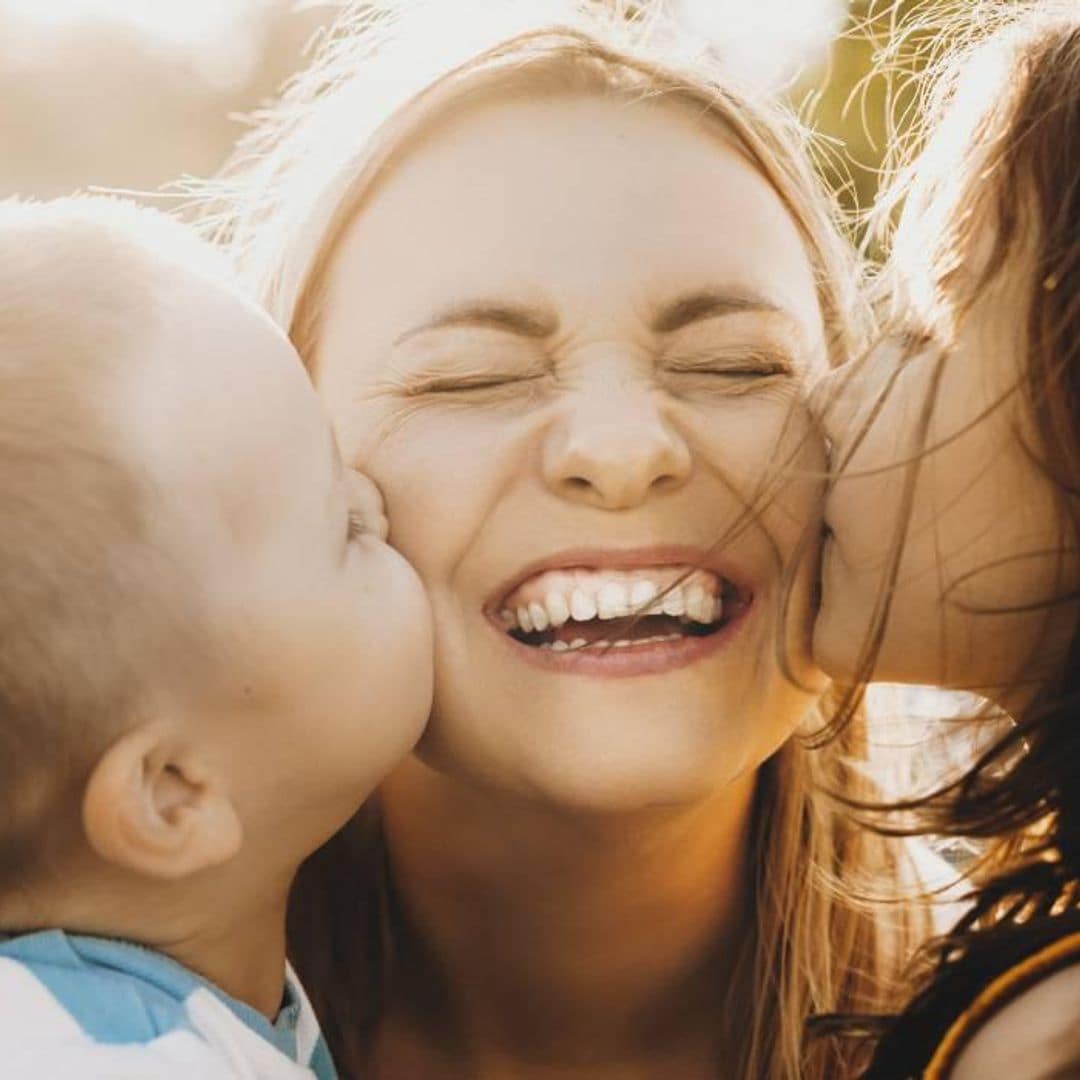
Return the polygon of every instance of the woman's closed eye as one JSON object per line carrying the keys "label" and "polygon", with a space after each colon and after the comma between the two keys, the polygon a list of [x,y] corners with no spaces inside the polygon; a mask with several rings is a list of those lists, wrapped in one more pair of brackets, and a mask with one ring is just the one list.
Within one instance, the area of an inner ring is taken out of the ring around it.
{"label": "woman's closed eye", "polygon": [[543,376],[544,372],[508,372],[504,373],[488,372],[479,372],[470,374],[437,374],[412,376],[400,384],[399,389],[403,396],[414,397],[430,394],[463,394],[502,389],[534,381]]}
{"label": "woman's closed eye", "polygon": [[448,328],[424,334],[404,348],[394,362],[390,390],[401,398],[481,395],[487,392],[511,391],[516,387],[535,381],[548,373],[548,367],[543,352],[531,341],[522,341],[512,335],[482,327],[467,326]]}
{"label": "woman's closed eye", "polygon": [[494,363],[490,364],[466,363],[437,364],[399,373],[393,381],[393,390],[399,397],[408,398],[467,396],[472,395],[481,396],[485,393],[510,392],[537,381],[548,374],[546,367],[537,363]]}
{"label": "woman's closed eye", "polygon": [[706,379],[753,383],[764,380],[773,380],[794,375],[796,368],[793,358],[784,353],[768,350],[739,349],[735,350],[719,350],[685,356],[671,356],[664,359],[663,366],[665,371],[671,375],[698,377]]}

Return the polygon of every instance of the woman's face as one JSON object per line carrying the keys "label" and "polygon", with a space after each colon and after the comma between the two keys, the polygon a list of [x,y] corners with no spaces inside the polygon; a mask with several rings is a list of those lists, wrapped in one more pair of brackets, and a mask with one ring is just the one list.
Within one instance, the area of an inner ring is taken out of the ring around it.
{"label": "woman's face", "polygon": [[[368,471],[384,489],[394,542],[418,570],[430,593],[435,619],[437,681],[433,719],[421,753],[434,766],[529,797],[577,807],[630,808],[704,798],[754,770],[790,733],[811,699],[781,675],[776,655],[781,567],[806,527],[817,529],[823,455],[799,404],[800,374],[823,355],[823,329],[810,265],[794,223],[762,175],[721,136],[705,133],[689,108],[563,97],[477,103],[427,132],[380,183],[346,231],[330,270],[315,367],[318,388],[336,426],[346,459]],[[796,630],[794,669],[806,676],[806,581],[799,581],[790,618]],[[662,600],[658,595],[687,569],[705,567]],[[654,598],[655,614],[636,623],[625,616]]]}
{"label": "woman's face", "polygon": [[[1026,364],[1028,274],[1009,270],[980,297],[960,326],[952,349],[946,354],[933,346],[898,365],[901,350],[889,343],[878,348],[859,371],[833,373],[818,397],[839,470],[825,507],[830,536],[825,545],[822,602],[814,633],[814,654],[824,669],[839,680],[853,677],[875,607],[887,589],[888,546],[907,523],[889,613],[874,670],[875,678],[966,688],[1007,703],[1021,703],[1029,690],[1059,669],[1076,619],[1076,606],[1053,602],[1079,582],[1074,535],[1065,528],[1058,488],[1035,459],[1043,452],[1027,394],[1020,384]],[[918,428],[929,402],[933,406],[924,440]],[[900,461],[918,460],[914,484]]]}

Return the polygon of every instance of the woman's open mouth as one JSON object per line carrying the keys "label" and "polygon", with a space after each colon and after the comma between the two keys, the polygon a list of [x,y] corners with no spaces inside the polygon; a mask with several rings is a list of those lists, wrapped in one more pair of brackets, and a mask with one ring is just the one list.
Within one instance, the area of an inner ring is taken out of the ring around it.
{"label": "woman's open mouth", "polygon": [[712,651],[717,639],[747,611],[753,599],[747,591],[716,572],[685,564],[618,569],[573,567],[545,570],[527,579],[506,595],[497,607],[496,620],[506,636],[546,666],[610,674],[637,674],[680,666]]}

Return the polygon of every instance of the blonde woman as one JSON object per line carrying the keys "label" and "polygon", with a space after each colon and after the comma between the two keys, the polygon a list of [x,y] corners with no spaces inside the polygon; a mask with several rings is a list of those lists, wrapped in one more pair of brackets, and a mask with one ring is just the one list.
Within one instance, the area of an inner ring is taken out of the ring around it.
{"label": "blonde woman", "polygon": [[803,1020],[810,1011],[881,1008],[894,960],[907,954],[900,926],[883,929],[844,890],[894,870],[883,841],[847,827],[813,792],[816,772],[856,789],[844,755],[857,755],[857,730],[823,753],[807,749],[797,733],[820,727],[823,682],[807,659],[810,575],[825,457],[800,401],[804,382],[850,352],[851,264],[789,120],[731,86],[713,57],[685,51],[667,24],[569,3],[501,4],[414,5],[410,13],[358,5],[247,142],[217,192],[216,225],[305,358],[349,463],[363,466],[384,489],[395,543],[421,573],[435,609],[437,685],[430,732],[419,753],[385,783],[377,806],[312,864],[293,913],[295,952],[346,1075],[417,1080],[438,1077],[842,1077],[850,1065],[835,1046],[802,1047]]}

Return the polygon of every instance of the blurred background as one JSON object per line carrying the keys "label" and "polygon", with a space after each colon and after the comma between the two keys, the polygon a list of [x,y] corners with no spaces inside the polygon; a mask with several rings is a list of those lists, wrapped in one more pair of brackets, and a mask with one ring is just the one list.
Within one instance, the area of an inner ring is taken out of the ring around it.
{"label": "blurred background", "polygon": [[[243,129],[242,118],[268,99],[304,59],[306,47],[335,14],[335,3],[316,0],[0,0],[0,194],[52,196],[95,185],[148,193],[183,175],[205,176],[216,170]],[[865,207],[872,200],[884,147],[885,80],[867,80],[877,44],[863,28],[886,30],[889,20],[918,8],[922,14],[951,0],[719,0],[667,0],[672,10],[697,32],[712,40],[740,72],[792,99],[812,126],[825,137],[827,175],[849,207]]]}

